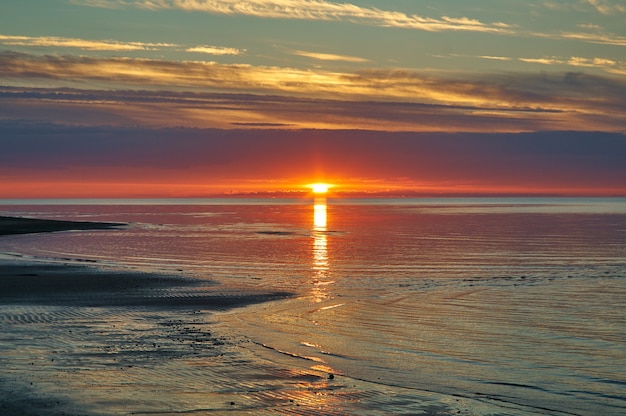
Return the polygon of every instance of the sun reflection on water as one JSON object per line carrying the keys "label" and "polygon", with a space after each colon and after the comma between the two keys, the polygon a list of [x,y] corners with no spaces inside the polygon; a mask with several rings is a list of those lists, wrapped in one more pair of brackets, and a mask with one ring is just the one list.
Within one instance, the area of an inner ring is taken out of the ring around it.
{"label": "sun reflection on water", "polygon": [[325,199],[316,198],[314,206],[314,231],[326,231],[327,223],[327,207]]}
{"label": "sun reflection on water", "polygon": [[314,272],[314,286],[312,291],[314,302],[319,303],[329,298],[328,285],[335,283],[330,279],[331,275],[329,267],[328,252],[327,225],[328,218],[327,213],[327,205],[325,197],[317,197],[314,202],[313,209],[313,229],[312,268]]}

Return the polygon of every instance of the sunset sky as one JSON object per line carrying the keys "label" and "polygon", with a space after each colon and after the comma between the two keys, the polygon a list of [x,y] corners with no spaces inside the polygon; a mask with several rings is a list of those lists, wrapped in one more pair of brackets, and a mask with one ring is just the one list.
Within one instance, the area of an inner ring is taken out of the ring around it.
{"label": "sunset sky", "polygon": [[351,0],[11,0],[0,3],[0,198],[73,197],[197,197],[236,193],[276,193],[302,191],[309,182],[333,182],[336,194],[354,192],[437,195],[470,194],[626,195],[626,3],[621,0]]}

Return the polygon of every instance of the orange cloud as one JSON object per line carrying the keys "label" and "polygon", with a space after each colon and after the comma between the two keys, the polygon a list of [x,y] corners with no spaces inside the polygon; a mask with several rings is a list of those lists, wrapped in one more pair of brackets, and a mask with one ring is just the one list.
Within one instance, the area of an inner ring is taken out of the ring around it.
{"label": "orange cloud", "polygon": [[164,43],[123,42],[112,40],[88,40],[76,38],[56,37],[36,37],[20,36],[0,35],[0,43],[7,45],[20,46],[55,47],[75,48],[84,50],[101,51],[127,51],[150,50],[155,50],[162,47],[172,47],[177,45]]}
{"label": "orange cloud", "polygon": [[310,58],[319,60],[340,61],[359,63],[369,62],[369,60],[363,58],[351,56],[332,54],[311,52],[295,50],[291,52],[296,55]]}
{"label": "orange cloud", "polygon": [[239,50],[241,49],[223,47],[203,45],[204,46],[197,46],[186,49],[186,52],[202,53],[214,55],[241,55],[245,53],[245,50]]}

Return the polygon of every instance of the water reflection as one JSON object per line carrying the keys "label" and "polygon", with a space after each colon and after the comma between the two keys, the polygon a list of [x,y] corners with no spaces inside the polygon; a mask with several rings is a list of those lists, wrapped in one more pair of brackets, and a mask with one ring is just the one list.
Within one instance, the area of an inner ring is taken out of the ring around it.
{"label": "water reflection", "polygon": [[335,283],[330,279],[331,275],[329,268],[327,230],[327,205],[325,197],[317,197],[314,202],[313,209],[313,232],[312,267],[314,274],[314,285],[312,293],[314,301],[319,303],[329,298],[328,285]]}
{"label": "water reflection", "polygon": [[325,199],[316,198],[314,206],[314,231],[326,231],[327,223],[327,207]]}

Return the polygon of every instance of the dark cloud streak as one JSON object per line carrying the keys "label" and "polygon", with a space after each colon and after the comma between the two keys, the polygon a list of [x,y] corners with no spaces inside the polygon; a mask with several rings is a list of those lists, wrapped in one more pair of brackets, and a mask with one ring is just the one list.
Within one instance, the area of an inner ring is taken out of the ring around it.
{"label": "dark cloud streak", "polygon": [[[19,119],[77,125],[138,125],[152,127],[166,127],[275,128],[305,128],[387,130],[394,131],[503,132],[561,130],[576,128],[584,130],[626,131],[626,122],[619,111],[622,105],[626,109],[626,90],[624,97],[593,99],[578,98],[577,101],[590,101],[596,112],[572,111],[546,107],[521,106],[505,108],[494,105],[441,104],[412,102],[330,99],[232,93],[172,91],[93,90],[5,87],[0,89],[0,113],[4,119]],[[609,84],[602,87],[608,91],[612,85],[617,93],[621,92],[619,85]],[[566,100],[556,94],[551,98],[554,102]],[[594,84],[595,91],[601,87]]]}

